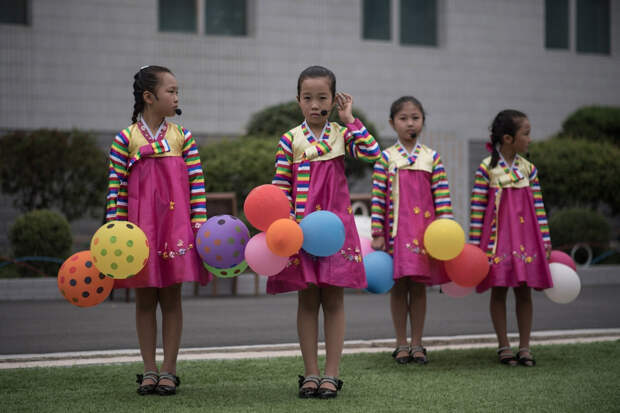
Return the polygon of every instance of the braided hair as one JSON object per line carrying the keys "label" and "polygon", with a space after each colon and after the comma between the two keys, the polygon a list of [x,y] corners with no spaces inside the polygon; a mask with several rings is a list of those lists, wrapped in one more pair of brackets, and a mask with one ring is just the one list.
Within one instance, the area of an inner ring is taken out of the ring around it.
{"label": "braided hair", "polygon": [[502,139],[504,135],[515,136],[520,126],[523,119],[527,118],[527,115],[517,110],[507,109],[498,113],[492,123],[490,128],[491,136],[490,134],[492,149],[492,154],[490,166],[492,169],[497,165],[499,158],[498,146],[502,145]]}
{"label": "braided hair", "polygon": [[143,95],[145,91],[152,92],[155,96],[155,91],[160,80],[159,74],[164,73],[172,73],[168,68],[161,66],[150,65],[152,66],[146,66],[140,69],[134,76],[133,90],[134,100],[134,105],[133,114],[131,119],[133,123],[137,122],[138,115],[143,113],[145,108],[145,104]]}

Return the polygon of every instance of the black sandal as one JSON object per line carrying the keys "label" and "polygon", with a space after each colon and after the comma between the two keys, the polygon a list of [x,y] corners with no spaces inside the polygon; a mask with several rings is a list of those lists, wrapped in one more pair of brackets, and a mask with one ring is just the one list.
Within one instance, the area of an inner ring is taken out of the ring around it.
{"label": "black sandal", "polygon": [[[532,367],[536,365],[536,363],[535,359],[531,356],[530,349],[526,347],[527,348],[520,348],[517,354],[516,361],[517,359],[518,363],[524,366],[528,367]],[[522,357],[521,354],[522,352],[526,352],[530,353],[530,357]]]}
{"label": "black sandal", "polygon": [[[334,398],[338,396],[338,391],[342,389],[343,381],[333,376],[324,376],[320,381],[319,387],[317,391],[317,397],[324,399]],[[337,390],[328,389],[330,388],[320,387],[323,383],[329,383],[333,385]]]}
{"label": "black sandal", "polygon": [[[396,348],[392,354],[392,356],[398,364],[406,364],[410,362],[411,360],[411,348],[406,345],[402,345],[397,347]],[[397,357],[398,353],[404,352],[405,351],[407,352],[407,356],[402,357]]]}
{"label": "black sandal", "polygon": [[516,366],[517,364],[517,359],[512,352],[510,347],[508,346],[504,346],[506,347],[501,347],[497,349],[497,353],[499,358],[499,362],[506,365],[511,366]]}
{"label": "black sandal", "polygon": [[[298,378],[299,390],[298,394],[300,398],[312,398],[316,396],[318,389],[320,385],[320,379],[318,376],[312,375],[306,377],[299,375]],[[307,383],[311,383],[316,383],[316,387],[302,387]]]}
{"label": "black sandal", "polygon": [[[140,384],[137,390],[138,395],[144,395],[153,394],[159,380],[159,374],[154,371],[148,371],[143,374],[137,374],[136,376],[137,378],[136,383]],[[151,384],[142,384],[145,379],[155,381]]]}
{"label": "black sandal", "polygon": [[172,381],[174,384],[174,386],[160,384],[158,383],[155,390],[159,395],[164,396],[172,395],[176,394],[176,389],[180,384],[180,378],[174,374],[161,372],[159,376],[159,380],[166,379]]}
{"label": "black sandal", "polygon": [[[419,364],[423,365],[428,363],[427,351],[424,347],[420,346],[415,346],[411,348],[411,360]],[[417,353],[415,352],[422,352],[423,356],[414,357],[413,354]]]}

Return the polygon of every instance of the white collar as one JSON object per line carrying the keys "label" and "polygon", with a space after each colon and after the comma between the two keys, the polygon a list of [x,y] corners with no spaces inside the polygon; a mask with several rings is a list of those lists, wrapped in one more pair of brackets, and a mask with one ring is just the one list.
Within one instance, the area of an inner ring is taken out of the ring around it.
{"label": "white collar", "polygon": [[148,125],[144,120],[142,117],[140,120],[144,126],[146,131],[148,132],[152,140],[156,140],[165,124],[166,124],[166,120],[164,119],[161,123],[158,129],[156,134],[153,134]]}
{"label": "white collar", "polygon": [[312,130],[308,124],[306,120],[304,120],[304,122],[309,133],[316,141],[320,141],[325,134],[325,132],[329,124],[329,120],[328,122],[327,120],[323,128],[319,137],[317,138],[314,134]]}

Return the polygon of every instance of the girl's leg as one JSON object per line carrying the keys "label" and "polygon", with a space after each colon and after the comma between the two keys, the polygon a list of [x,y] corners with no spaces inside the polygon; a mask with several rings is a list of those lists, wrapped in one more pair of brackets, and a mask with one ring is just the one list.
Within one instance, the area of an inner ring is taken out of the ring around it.
{"label": "girl's leg", "polygon": [[[309,375],[319,376],[318,359],[318,314],[320,303],[320,291],[317,286],[312,285],[307,288],[298,292],[298,302],[297,323],[298,335],[304,364],[305,376],[311,376]],[[317,388],[316,384],[312,382],[308,382],[302,387],[307,388]]]}
{"label": "girl's leg", "polygon": [[[162,332],[163,338],[164,360],[161,367],[161,371],[176,374],[176,362],[180,344],[182,329],[183,319],[181,297],[181,283],[160,289],[158,291],[162,314]],[[162,379],[159,384],[170,386],[176,385],[171,381],[166,379]]]}
{"label": "girl's leg", "polygon": [[[510,347],[510,344],[507,335],[506,304],[506,300],[508,288],[506,287],[493,287],[491,291],[490,308],[491,317],[498,340],[499,348]],[[507,357],[512,354],[511,350],[504,350],[499,355],[501,360],[503,355]]]}
{"label": "girl's leg", "polygon": [[[409,311],[409,285],[410,281],[408,277],[403,277],[396,280],[395,283],[390,292],[390,306],[396,338],[396,346],[407,346],[407,315]],[[397,358],[409,356],[407,351],[402,351],[396,354]]]}
{"label": "girl's leg", "polygon": [[[321,297],[321,302],[324,314],[324,325],[326,349],[326,354],[325,375],[337,377],[339,374],[339,365],[344,343],[345,325],[345,320],[343,298],[344,289],[342,287],[328,286],[320,289]],[[329,383],[325,383],[323,387],[336,390],[334,386]]]}
{"label": "girl's leg", "polygon": [[[412,336],[412,347],[421,346],[426,312],[426,285],[415,282],[411,282],[409,287],[410,301],[409,311],[410,315]],[[424,353],[420,351],[417,351],[411,356],[416,357],[424,357]]]}
{"label": "girl's leg", "polygon": [[[144,371],[158,371],[156,363],[156,347],[157,329],[156,312],[158,299],[156,288],[135,288],[136,302],[136,327],[141,354],[144,365]],[[142,384],[156,384],[152,379],[145,379]]]}
{"label": "girl's leg", "polygon": [[[532,327],[533,313],[533,304],[531,294],[531,288],[525,285],[519,286],[521,287],[514,288],[514,292],[516,300],[516,309],[520,343],[519,344],[519,348],[525,348],[529,349],[531,331]],[[530,358],[531,356],[529,351],[522,351],[519,356]]]}

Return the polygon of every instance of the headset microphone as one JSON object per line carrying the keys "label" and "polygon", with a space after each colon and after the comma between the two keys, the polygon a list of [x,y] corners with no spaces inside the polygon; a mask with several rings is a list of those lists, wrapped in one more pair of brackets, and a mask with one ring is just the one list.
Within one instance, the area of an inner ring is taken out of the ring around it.
{"label": "headset microphone", "polygon": [[182,114],[182,110],[180,108],[176,108],[175,111],[176,115],[180,115]]}
{"label": "headset microphone", "polygon": [[328,111],[327,110],[323,110],[320,112],[321,116],[324,116],[328,114]]}

